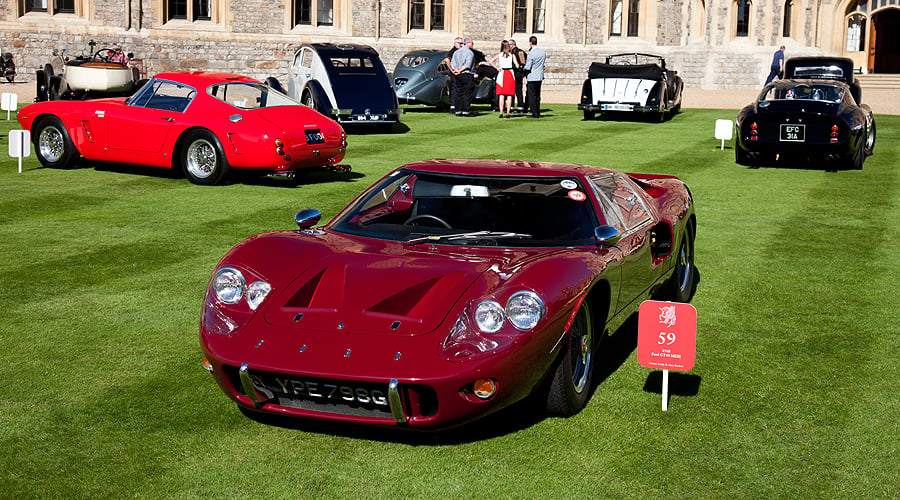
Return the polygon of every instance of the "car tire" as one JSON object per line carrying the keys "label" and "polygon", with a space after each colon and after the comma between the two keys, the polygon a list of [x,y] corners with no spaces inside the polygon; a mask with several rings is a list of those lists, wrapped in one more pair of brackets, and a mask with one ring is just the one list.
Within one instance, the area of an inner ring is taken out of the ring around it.
{"label": "car tire", "polygon": [[685,303],[690,302],[696,290],[696,268],[694,262],[694,231],[689,225],[686,229],[677,253],[675,255],[676,261],[672,276],[669,279],[668,287],[670,291],[666,294],[671,301]]}
{"label": "car tire", "polygon": [[594,335],[594,327],[591,309],[588,300],[584,300],[580,305],[563,345],[564,349],[558,360],[547,392],[546,409],[548,414],[567,417],[576,414],[586,406],[592,389],[594,350],[597,340]]}
{"label": "car tire", "polygon": [[54,116],[48,116],[41,119],[33,128],[33,139],[36,155],[39,161],[44,167],[53,168],[68,168],[73,166],[79,154],[61,120]]}
{"label": "car tire", "polygon": [[740,165],[745,166],[755,166],[753,162],[751,162],[748,156],[748,152],[737,144],[735,146],[735,162]]}
{"label": "car tire", "polygon": [[873,154],[876,140],[876,125],[874,120],[873,120],[867,134],[865,145],[865,155],[870,156]]}
{"label": "car tire", "polygon": [[192,183],[200,185],[214,185],[220,183],[228,173],[229,167],[221,145],[215,135],[204,129],[197,129],[188,133],[183,142],[184,146],[181,151],[181,164],[185,175]]}
{"label": "car tire", "polygon": [[594,120],[596,115],[595,116],[595,112],[584,110],[583,112],[584,120],[587,121]]}

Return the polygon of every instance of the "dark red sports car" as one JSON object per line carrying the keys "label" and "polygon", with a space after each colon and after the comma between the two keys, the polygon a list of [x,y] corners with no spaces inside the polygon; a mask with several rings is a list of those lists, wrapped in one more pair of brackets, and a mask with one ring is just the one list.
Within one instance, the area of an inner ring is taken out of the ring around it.
{"label": "dark red sports car", "polygon": [[498,160],[432,160],[403,165],[374,184],[324,226],[315,228],[321,213],[310,208],[296,213],[297,230],[259,234],[237,245],[220,261],[210,281],[201,317],[200,335],[205,365],[225,392],[246,410],[314,418],[417,428],[448,427],[477,418],[530,396],[541,398],[550,414],[573,415],[586,405],[591,388],[596,352],[605,333],[613,332],[649,297],[685,302],[691,299],[697,282],[693,260],[696,222],[690,190],[675,176],[626,174],[590,166]]}
{"label": "dark red sports car", "polygon": [[269,173],[290,174],[299,169],[337,165],[343,158],[347,147],[346,134],[338,123],[259,82],[248,77],[225,73],[203,72],[159,73],[132,96],[76,101],[45,101],[26,106],[18,112],[18,120],[23,128],[31,131],[37,158],[44,167],[68,168],[81,156],[89,160],[181,169],[191,182],[199,184],[215,184],[223,181],[231,169],[251,169]]}

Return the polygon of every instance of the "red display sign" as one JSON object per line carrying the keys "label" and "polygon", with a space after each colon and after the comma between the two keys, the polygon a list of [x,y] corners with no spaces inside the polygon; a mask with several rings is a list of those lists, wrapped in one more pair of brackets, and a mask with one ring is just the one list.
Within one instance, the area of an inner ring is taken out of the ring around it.
{"label": "red display sign", "polygon": [[695,363],[697,314],[696,310],[691,304],[659,301],[644,301],[639,308],[637,354],[639,363],[644,367],[680,371],[690,371]]}

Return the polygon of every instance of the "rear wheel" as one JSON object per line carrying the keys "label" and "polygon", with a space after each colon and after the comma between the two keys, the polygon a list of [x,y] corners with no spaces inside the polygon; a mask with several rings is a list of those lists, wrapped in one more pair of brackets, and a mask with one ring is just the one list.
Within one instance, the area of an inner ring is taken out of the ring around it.
{"label": "rear wheel", "polygon": [[67,168],[72,166],[79,155],[63,123],[56,116],[49,116],[41,119],[33,128],[36,154],[39,161],[44,167],[55,168]]}
{"label": "rear wheel", "polygon": [[865,147],[865,153],[867,157],[873,154],[876,140],[876,125],[874,120],[873,120],[867,134],[866,142]]}
{"label": "rear wheel", "polygon": [[190,132],[185,140],[181,156],[184,173],[192,183],[202,185],[212,185],[217,184],[223,180],[229,169],[223,150],[217,138],[209,131],[201,129]]}
{"label": "rear wheel", "polygon": [[586,110],[583,111],[584,119],[584,120],[588,121],[590,120],[594,120],[595,116],[595,112]]}
{"label": "rear wheel", "polygon": [[861,141],[859,146],[849,159],[849,165],[851,169],[857,170],[861,170],[866,156],[865,151],[866,144]]}
{"label": "rear wheel", "polygon": [[570,416],[579,412],[587,403],[592,385],[593,359],[593,354],[595,342],[593,320],[590,305],[586,299],[581,304],[568,333],[565,343],[565,350],[561,355],[553,375],[547,395],[546,408],[549,414],[561,416]]}

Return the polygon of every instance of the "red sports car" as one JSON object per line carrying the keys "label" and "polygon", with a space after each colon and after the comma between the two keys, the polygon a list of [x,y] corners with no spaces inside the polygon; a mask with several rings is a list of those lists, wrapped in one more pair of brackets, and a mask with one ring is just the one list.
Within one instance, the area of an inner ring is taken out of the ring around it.
{"label": "red sports car", "polygon": [[247,411],[414,428],[435,428],[455,425],[478,418],[530,396],[541,398],[550,414],[568,416],[584,408],[591,390],[596,353],[605,334],[613,332],[649,297],[689,302],[698,280],[693,261],[696,221],[690,190],[678,178],[660,175],[625,174],[602,168],[566,164],[472,159],[424,161],[401,166],[371,186],[327,224],[316,228],[321,213],[307,208],[294,217],[301,229],[260,234],[238,244],[220,261],[209,283],[201,318],[200,335],[205,365],[226,394]]}
{"label": "red sports car", "polygon": [[18,120],[24,129],[30,130],[38,159],[44,167],[63,168],[72,166],[79,155],[89,160],[182,169],[191,182],[199,184],[216,184],[223,180],[230,169],[255,169],[274,173],[289,174],[298,169],[336,165],[343,159],[347,145],[346,134],[338,123],[257,81],[247,77],[225,73],[199,72],[159,73],[132,96],[81,101],[47,101],[29,105],[18,111]]}

